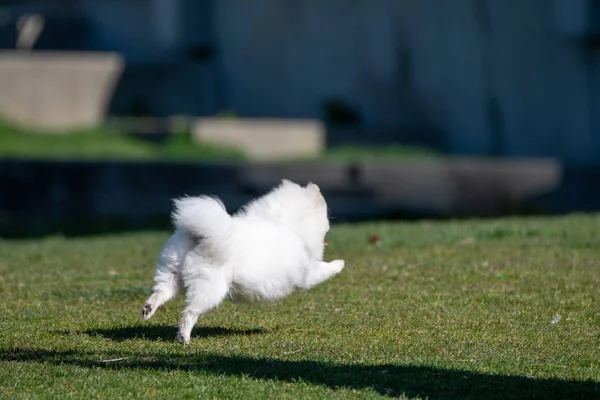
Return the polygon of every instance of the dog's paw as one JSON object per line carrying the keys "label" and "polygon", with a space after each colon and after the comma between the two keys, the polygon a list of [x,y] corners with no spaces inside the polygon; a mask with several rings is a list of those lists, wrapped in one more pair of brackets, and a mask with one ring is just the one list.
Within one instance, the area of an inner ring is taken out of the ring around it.
{"label": "dog's paw", "polygon": [[177,341],[184,346],[186,346],[190,344],[190,340],[189,338],[185,338],[180,335],[177,336]]}
{"label": "dog's paw", "polygon": [[155,298],[151,296],[146,302],[142,308],[142,317],[145,321],[146,320],[150,319],[154,314],[158,308],[156,304]]}
{"label": "dog's paw", "polygon": [[191,326],[190,328],[189,323],[190,321],[184,316],[178,321],[178,325],[177,340],[178,342],[184,345],[188,345],[190,344],[191,334]]}
{"label": "dog's paw", "polygon": [[160,306],[164,304],[164,300],[165,298],[163,293],[159,291],[156,291],[148,298],[142,308],[141,315],[144,320],[150,319],[158,309]]}
{"label": "dog's paw", "polygon": [[145,303],[141,311],[141,315],[144,320],[146,320],[150,318],[152,312],[152,308],[151,304],[147,303]]}
{"label": "dog's paw", "polygon": [[344,260],[335,260],[330,263],[330,264],[334,270],[338,273],[342,271],[345,265],[345,264]]}
{"label": "dog's paw", "polygon": [[183,334],[182,333],[180,329],[177,334],[177,340],[180,344],[185,345],[189,345],[190,343],[190,336],[186,336]]}

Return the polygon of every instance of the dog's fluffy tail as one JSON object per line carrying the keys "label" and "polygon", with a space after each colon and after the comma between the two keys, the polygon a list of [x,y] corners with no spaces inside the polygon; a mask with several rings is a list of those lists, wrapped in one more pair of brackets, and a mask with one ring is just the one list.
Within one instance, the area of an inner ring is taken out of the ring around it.
{"label": "dog's fluffy tail", "polygon": [[227,212],[222,202],[217,197],[204,196],[199,197],[186,197],[174,200],[174,204],[175,208],[172,214],[172,218],[174,225],[178,228],[187,230],[193,236],[200,238],[219,238],[230,234],[232,229],[232,218]]}

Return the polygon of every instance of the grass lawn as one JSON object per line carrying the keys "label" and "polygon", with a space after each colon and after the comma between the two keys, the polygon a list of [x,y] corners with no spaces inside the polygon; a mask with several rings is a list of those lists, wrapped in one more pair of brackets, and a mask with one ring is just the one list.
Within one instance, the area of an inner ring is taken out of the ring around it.
{"label": "grass lawn", "polygon": [[0,157],[44,159],[110,160],[114,159],[125,160],[145,160],[228,161],[235,161],[243,159],[243,154],[239,151],[206,144],[200,145],[193,142],[189,134],[185,133],[172,133],[167,140],[161,143],[154,143],[115,129],[105,129],[74,131],[61,134],[48,134],[31,132],[4,122],[0,121]]}
{"label": "grass lawn", "polygon": [[[62,134],[47,134],[30,132],[0,120],[0,157],[15,158],[78,160],[98,160],[117,159],[121,160],[196,161],[238,161],[246,159],[242,151],[208,144],[194,143],[188,133],[173,133],[163,142],[154,143],[141,137],[128,134],[115,128],[78,131]],[[348,145],[326,150],[322,155],[308,160],[342,162],[426,160],[436,159],[441,156],[432,150],[422,148],[398,145],[380,146],[354,146]],[[304,157],[289,161],[307,161]],[[147,134],[146,138],[151,138],[153,134]]]}
{"label": "grass lawn", "polygon": [[[336,226],[329,236],[327,259],[344,257],[347,267],[340,275],[310,291],[299,292],[280,302],[249,307],[226,304],[202,317],[187,348],[175,343],[175,325],[182,303],[181,297],[144,324],[138,314],[150,290],[154,258],[168,233],[152,232],[79,238],[54,237],[41,240],[0,241],[0,398],[68,397],[81,398],[344,398],[380,398],[390,396],[427,399],[600,399],[600,215],[557,218],[508,219],[488,221],[386,223]],[[373,245],[368,239],[375,233],[382,241]]]}

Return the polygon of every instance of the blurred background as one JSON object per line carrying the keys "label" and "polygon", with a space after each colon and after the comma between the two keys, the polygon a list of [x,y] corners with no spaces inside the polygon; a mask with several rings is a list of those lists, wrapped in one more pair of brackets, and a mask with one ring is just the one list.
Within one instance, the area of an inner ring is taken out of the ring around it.
{"label": "blurred background", "polygon": [[596,0],[453,0],[143,0],[0,0],[0,237],[39,235],[51,233],[80,234],[123,229],[167,228],[172,197],[214,192],[233,210],[285,178],[319,183],[337,221],[495,216],[521,214],[551,214],[600,211],[600,2]]}

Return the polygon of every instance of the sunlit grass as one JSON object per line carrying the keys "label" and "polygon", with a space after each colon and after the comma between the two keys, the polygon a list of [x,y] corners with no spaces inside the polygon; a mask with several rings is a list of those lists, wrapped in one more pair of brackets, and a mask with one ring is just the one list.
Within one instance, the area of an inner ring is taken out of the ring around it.
{"label": "sunlit grass", "polygon": [[153,134],[146,134],[146,140],[141,136],[135,136],[120,130],[105,128],[79,130],[62,133],[46,133],[29,131],[0,121],[0,157],[28,159],[81,160],[103,160],[206,161],[220,161],[243,160],[243,154],[238,150],[202,143],[194,143],[189,132],[170,133],[164,140],[157,142],[151,141]]}
{"label": "sunlit grass", "polygon": [[139,311],[151,288],[155,256],[168,234],[162,231],[80,238],[51,238],[0,242],[0,395],[7,398],[58,397],[91,398],[377,398],[382,397],[480,399],[591,399],[600,397],[600,273],[600,215],[584,215],[559,218],[535,218],[453,222],[381,223],[335,226],[330,234],[327,259],[345,258],[347,268],[338,276],[308,292],[298,292],[281,302],[248,306],[224,305],[201,318],[188,348],[175,343],[176,324],[183,301],[179,297],[147,323],[140,320]]}

